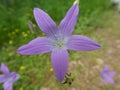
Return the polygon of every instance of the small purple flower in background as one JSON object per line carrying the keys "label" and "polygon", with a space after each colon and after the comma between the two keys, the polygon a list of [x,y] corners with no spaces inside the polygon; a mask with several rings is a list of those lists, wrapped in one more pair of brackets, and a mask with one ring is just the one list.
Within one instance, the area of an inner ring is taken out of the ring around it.
{"label": "small purple flower in background", "polygon": [[114,80],[112,78],[116,73],[113,71],[109,71],[109,68],[107,64],[104,68],[104,70],[100,72],[100,74],[104,81],[104,84],[108,84],[109,83],[114,84]]}
{"label": "small purple flower in background", "polygon": [[12,72],[10,73],[7,67],[4,63],[2,63],[0,69],[3,73],[2,76],[0,73],[0,83],[4,83],[3,86],[4,90],[12,90],[12,86],[14,82],[18,80],[20,76],[18,76],[20,75],[14,72]]}
{"label": "small purple flower in background", "polygon": [[79,7],[78,4],[74,4],[68,11],[66,15],[62,21],[61,22],[58,28],[55,23],[55,22],[51,19],[49,15],[42,10],[38,8],[34,8],[34,16],[37,23],[39,27],[46,35],[46,37],[39,37],[33,40],[27,44],[23,46],[20,47],[17,52],[20,54],[25,55],[41,54],[49,52],[52,52],[51,56],[52,64],[53,68],[57,78],[60,82],[63,81],[64,78],[66,74],[68,66],[68,51],[66,50],[84,51],[96,50],[100,48],[100,45],[96,42],[87,37],[78,35],[71,35],[72,31],[73,32],[77,19],[79,11]]}

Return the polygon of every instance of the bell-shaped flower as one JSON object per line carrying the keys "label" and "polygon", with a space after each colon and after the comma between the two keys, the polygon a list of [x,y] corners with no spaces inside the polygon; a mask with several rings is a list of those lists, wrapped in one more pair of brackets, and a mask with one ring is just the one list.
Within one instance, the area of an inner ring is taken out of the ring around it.
{"label": "bell-shaped flower", "polygon": [[60,23],[59,27],[58,25],[57,27],[54,21],[53,21],[49,15],[42,10],[38,8],[34,8],[34,16],[37,23],[40,29],[45,33],[46,37],[39,37],[20,47],[17,52],[20,54],[25,55],[41,54],[51,52],[51,59],[53,68],[58,80],[61,82],[64,78],[66,74],[68,66],[68,50],[83,51],[87,51],[96,50],[100,48],[100,45],[96,42],[85,36],[76,35],[72,35],[72,33],[76,24],[77,18],[78,18],[79,8],[78,4],[76,3],[69,9],[66,15]]}

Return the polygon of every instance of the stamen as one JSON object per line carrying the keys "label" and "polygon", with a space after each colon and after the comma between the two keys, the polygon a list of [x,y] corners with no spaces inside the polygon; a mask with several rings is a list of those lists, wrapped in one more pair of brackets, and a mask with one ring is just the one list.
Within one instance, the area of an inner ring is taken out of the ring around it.
{"label": "stamen", "polygon": [[67,40],[68,39],[64,37],[60,34],[57,34],[55,39],[51,38],[50,37],[50,42],[52,45],[52,49],[61,49],[66,47]]}

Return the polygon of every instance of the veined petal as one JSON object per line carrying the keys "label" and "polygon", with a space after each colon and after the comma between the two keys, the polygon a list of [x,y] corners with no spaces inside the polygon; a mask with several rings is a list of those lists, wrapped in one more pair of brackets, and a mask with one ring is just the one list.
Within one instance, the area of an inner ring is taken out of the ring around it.
{"label": "veined petal", "polygon": [[6,80],[5,75],[0,75],[0,83],[4,82]]}
{"label": "veined petal", "polygon": [[106,65],[105,64],[104,71],[109,71],[109,67],[110,66]]}
{"label": "veined petal", "polygon": [[108,76],[112,77],[116,75],[116,72],[112,71],[107,73],[110,75]]}
{"label": "veined petal", "polygon": [[3,85],[4,90],[12,90],[12,87],[13,83],[7,82],[6,81]]}
{"label": "veined petal", "polygon": [[9,69],[7,67],[3,62],[1,65],[1,69],[3,73],[8,74],[9,73]]}
{"label": "veined petal", "polygon": [[68,54],[67,50],[54,50],[56,51],[52,51],[51,60],[52,58],[52,65],[57,78],[60,82],[62,82],[66,74],[68,66]]}
{"label": "veined petal", "polygon": [[76,4],[72,6],[67,13],[63,20],[61,21],[60,26],[60,30],[62,34],[67,35],[71,34],[74,29],[77,19],[79,11],[79,9],[78,4]]}
{"label": "veined petal", "polygon": [[110,77],[109,76],[105,78],[104,77],[104,82],[105,84],[109,83],[114,84],[114,80]]}
{"label": "veined petal", "polygon": [[108,79],[105,79],[103,80],[105,85],[109,83]]}
{"label": "veined petal", "polygon": [[69,40],[68,45],[68,49],[73,50],[79,51],[83,51],[96,50],[100,48],[100,45],[96,42],[87,37],[78,35],[72,35]]}
{"label": "veined petal", "polygon": [[34,16],[37,23],[40,29],[48,36],[52,36],[56,33],[58,29],[55,23],[47,13],[46,13],[42,10],[38,8],[34,8]]}
{"label": "veined petal", "polygon": [[12,72],[11,74],[10,72],[11,82],[15,82],[16,81],[20,78],[19,74],[15,73],[17,72]]}
{"label": "veined petal", "polygon": [[20,54],[25,55],[30,55],[37,54],[41,54],[46,53],[51,51],[49,42],[47,38],[43,37],[39,37],[33,40],[27,44],[20,47],[17,52]]}

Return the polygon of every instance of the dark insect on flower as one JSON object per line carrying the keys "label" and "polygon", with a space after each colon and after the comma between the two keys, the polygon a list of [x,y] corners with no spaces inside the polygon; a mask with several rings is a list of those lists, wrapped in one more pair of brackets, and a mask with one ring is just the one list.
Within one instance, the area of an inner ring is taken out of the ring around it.
{"label": "dark insect on flower", "polygon": [[61,83],[63,84],[67,84],[71,85],[74,80],[74,77],[70,74],[72,73],[67,73],[63,82]]}

